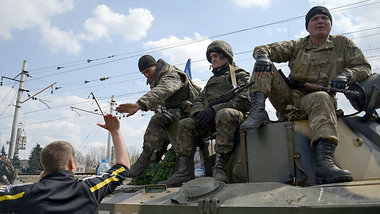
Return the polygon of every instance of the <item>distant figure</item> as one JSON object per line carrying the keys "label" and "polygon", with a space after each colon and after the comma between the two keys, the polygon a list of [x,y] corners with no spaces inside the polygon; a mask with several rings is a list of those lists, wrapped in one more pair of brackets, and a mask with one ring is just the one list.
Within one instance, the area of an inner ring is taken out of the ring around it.
{"label": "distant figure", "polygon": [[104,116],[105,124],[97,124],[110,131],[115,149],[116,163],[109,171],[101,176],[90,177],[83,179],[75,179],[76,165],[73,148],[70,143],[63,141],[55,141],[43,148],[40,154],[41,162],[43,169],[37,182],[28,184],[0,186],[0,213],[8,212],[25,213],[68,213],[72,214],[95,213],[97,207],[103,198],[114,191],[116,187],[122,184],[125,178],[129,176],[130,159],[120,130],[119,121],[116,116],[109,114]]}
{"label": "distant figure", "polygon": [[15,169],[10,160],[3,155],[0,158],[0,186],[1,184],[5,185],[12,184],[16,178],[17,176],[17,169]]}
{"label": "distant figure", "polygon": [[[170,125],[175,124],[179,120],[190,116],[191,101],[199,94],[198,87],[192,83],[192,82],[184,72],[160,59],[157,61],[150,55],[143,55],[138,62],[138,67],[140,71],[146,78],[151,90],[138,99],[136,103],[130,103],[120,104],[115,110],[121,113],[128,113],[127,117],[133,115],[139,110],[146,111],[153,110],[157,111],[151,118],[144,135],[143,150],[136,163],[131,166],[131,173],[132,177],[139,176],[148,166],[150,162],[159,162],[164,154],[169,143],[169,133],[167,129]],[[167,112],[162,112],[159,106],[163,106]]]}
{"label": "distant figure", "polygon": [[[253,56],[256,60],[252,77],[256,82],[253,86],[250,94],[251,102],[251,108],[247,120],[241,125],[241,129],[259,128],[260,126],[268,124],[269,120],[265,107],[265,101],[268,96],[276,110],[279,118],[285,120],[308,119],[311,136],[311,144],[315,147],[316,157],[316,167],[315,172],[316,184],[349,181],[353,179],[350,171],[340,169],[334,162],[334,152],[339,140],[337,130],[337,121],[335,93],[328,93],[323,91],[309,92],[302,87],[305,82],[317,84],[322,86],[343,89],[349,84],[366,79],[371,74],[371,67],[361,51],[350,39],[341,35],[330,35],[332,23],[332,17],[327,7],[317,6],[310,9],[305,18],[305,26],[310,35],[295,41],[285,41],[259,46],[254,49]],[[290,70],[289,80],[290,84],[286,82],[279,72],[273,70],[272,62],[288,62]]]}

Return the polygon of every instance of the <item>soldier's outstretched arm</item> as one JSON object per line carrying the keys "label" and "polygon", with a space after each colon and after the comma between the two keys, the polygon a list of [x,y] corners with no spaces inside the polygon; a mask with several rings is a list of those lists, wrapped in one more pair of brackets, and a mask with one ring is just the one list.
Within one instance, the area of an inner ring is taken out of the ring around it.
{"label": "soldier's outstretched arm", "polygon": [[136,103],[126,103],[124,104],[120,104],[120,105],[116,107],[116,111],[120,113],[128,113],[127,117],[134,115],[137,111],[141,109],[139,105]]}

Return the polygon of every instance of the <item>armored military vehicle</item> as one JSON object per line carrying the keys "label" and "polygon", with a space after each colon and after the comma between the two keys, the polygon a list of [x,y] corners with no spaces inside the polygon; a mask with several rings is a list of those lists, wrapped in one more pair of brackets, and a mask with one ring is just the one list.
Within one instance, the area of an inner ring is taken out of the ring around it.
{"label": "armored military vehicle", "polygon": [[380,75],[375,74],[360,84],[350,86],[350,90],[358,92],[359,96],[348,97],[352,105],[356,110],[364,112],[364,116],[345,116],[338,119],[338,127],[340,141],[335,152],[335,161],[341,168],[351,170],[354,180],[350,182],[316,185],[314,176],[315,154],[310,145],[309,132],[307,121],[294,121],[276,122],[260,128],[246,131],[242,131],[238,134],[234,152],[229,161],[228,172],[230,183],[225,184],[210,177],[205,177],[192,180],[186,183],[179,188],[167,188],[161,185],[134,186],[126,185],[119,187],[111,196],[104,199],[98,209],[98,213],[176,213],[291,213],[380,213],[380,120],[376,110],[380,105]]}

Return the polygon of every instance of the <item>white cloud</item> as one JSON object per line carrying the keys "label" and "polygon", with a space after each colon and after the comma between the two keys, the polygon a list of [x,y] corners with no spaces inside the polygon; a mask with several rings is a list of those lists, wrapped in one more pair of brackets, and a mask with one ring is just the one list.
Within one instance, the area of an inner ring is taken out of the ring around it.
{"label": "white cloud", "polygon": [[129,15],[122,15],[124,14],[115,13],[109,8],[105,5],[100,5],[95,8],[93,13],[94,17],[87,19],[84,24],[87,34],[82,34],[80,37],[89,41],[96,41],[103,38],[110,40],[112,34],[122,35],[125,40],[136,41],[146,36],[147,32],[151,25],[152,21],[154,21],[154,17],[149,10],[141,8],[129,9]]}
{"label": "white cloud", "polygon": [[231,1],[240,7],[244,8],[251,7],[255,7],[268,8],[270,5],[270,0],[233,0]]}
{"label": "white cloud", "polygon": [[[194,37],[195,38],[185,37],[182,39],[178,38],[175,36],[169,36],[168,38],[164,38],[157,41],[150,41],[144,44],[144,48],[148,51],[154,49],[159,49],[162,47],[174,47],[172,48],[158,51],[162,54],[164,60],[172,64],[186,63],[187,59],[190,58],[192,59],[192,64],[196,64],[193,62],[199,60],[203,59],[207,59],[205,55],[207,47],[211,42],[207,37],[203,37],[196,33],[195,32]],[[197,63],[197,67],[206,67],[210,65],[207,60],[203,60]],[[194,40],[199,40],[199,42],[191,42]],[[177,45],[179,44],[188,44],[190,45]]]}
{"label": "white cloud", "polygon": [[62,50],[67,52],[70,53],[78,53],[82,50],[82,46],[77,38],[73,33],[71,30],[67,31],[63,31],[56,27],[52,27],[50,25],[40,28],[40,29],[42,37],[42,41],[50,47],[51,51],[56,53]]}
{"label": "white cloud", "polygon": [[11,39],[12,35],[11,31],[16,30],[20,30],[31,29],[37,27],[46,26],[46,23],[54,16],[72,10],[74,7],[74,0],[52,0],[48,1],[44,0],[19,0],[17,1],[0,1],[0,36],[4,39]]}
{"label": "white cloud", "polygon": [[64,51],[68,53],[77,54],[82,50],[82,46],[81,42],[85,41],[94,42],[104,39],[108,41],[112,41],[112,36],[121,36],[128,41],[136,41],[146,36],[149,29],[154,18],[150,11],[142,8],[130,9],[128,15],[121,14],[113,12],[110,8],[105,5],[100,5],[95,8],[93,12],[93,17],[87,19],[83,24],[85,32],[74,33],[72,29],[63,30],[53,24],[52,19],[60,14],[65,13],[74,9],[74,0],[20,0],[18,1],[0,1],[0,38],[7,40],[12,39],[12,31],[17,30],[37,29],[41,34],[41,41],[45,44],[54,52]]}

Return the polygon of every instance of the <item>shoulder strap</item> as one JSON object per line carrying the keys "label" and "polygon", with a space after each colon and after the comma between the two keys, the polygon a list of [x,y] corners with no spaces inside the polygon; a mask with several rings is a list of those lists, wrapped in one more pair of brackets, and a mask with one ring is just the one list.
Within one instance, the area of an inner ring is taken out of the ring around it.
{"label": "shoulder strap", "polygon": [[230,71],[231,81],[233,88],[236,88],[237,86],[236,76],[235,73],[235,69],[231,64],[229,65]]}
{"label": "shoulder strap", "polygon": [[[231,79],[231,83],[234,89],[235,87],[236,89],[237,85],[235,70],[235,67],[230,64],[229,63],[230,75]],[[207,109],[209,103],[208,102],[207,98],[206,97],[206,88],[204,88],[204,103]]]}

